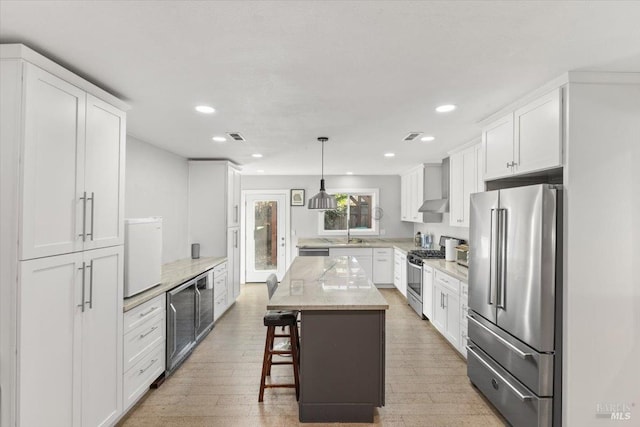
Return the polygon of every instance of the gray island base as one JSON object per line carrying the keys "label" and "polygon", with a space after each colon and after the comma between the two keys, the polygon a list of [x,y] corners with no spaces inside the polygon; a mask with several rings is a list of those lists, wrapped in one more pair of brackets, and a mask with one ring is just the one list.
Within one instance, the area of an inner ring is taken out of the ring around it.
{"label": "gray island base", "polygon": [[301,422],[373,422],[375,407],[385,406],[385,312],[389,305],[368,278],[364,271],[353,257],[300,257],[295,259],[267,306],[268,310],[301,310],[301,344],[299,418]]}

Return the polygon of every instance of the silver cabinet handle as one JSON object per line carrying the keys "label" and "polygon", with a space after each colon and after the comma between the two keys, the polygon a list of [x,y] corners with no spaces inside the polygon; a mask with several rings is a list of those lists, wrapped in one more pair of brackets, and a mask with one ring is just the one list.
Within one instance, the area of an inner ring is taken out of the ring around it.
{"label": "silver cabinet handle", "polygon": [[173,314],[170,314],[172,319],[172,324],[173,322],[172,328],[168,328],[171,332],[172,338],[172,350],[169,357],[170,359],[175,353],[177,345],[176,337],[177,321],[176,316],[177,318],[177,312],[175,308],[171,302],[169,306]]}
{"label": "silver cabinet handle", "polygon": [[520,358],[525,359],[534,355],[532,354],[523,352],[508,341],[503,338],[481,323],[475,318],[468,314],[466,317],[467,319],[472,321],[475,324],[491,334],[494,337],[502,344],[517,354]]}
{"label": "silver cabinet handle", "polygon": [[158,328],[158,326],[154,326],[147,332],[142,334],[141,333],[139,338],[141,339],[147,336]]}
{"label": "silver cabinet handle", "polygon": [[196,320],[197,324],[196,329],[200,327],[200,323],[201,323],[200,319],[201,309],[200,305],[201,299],[201,294],[198,288],[196,283],[194,287],[196,299],[196,309],[197,307],[196,316]]}
{"label": "silver cabinet handle", "polygon": [[144,368],[139,370],[139,375],[142,374],[152,366],[158,359],[154,359]]}
{"label": "silver cabinet handle", "polygon": [[82,233],[77,236],[82,237],[83,242],[86,241],[86,203],[87,199],[86,194],[87,196],[86,190],[80,198],[83,202],[82,219]]}
{"label": "silver cabinet handle", "polygon": [[83,262],[81,267],[77,269],[82,271],[82,282],[81,299],[82,303],[77,306],[81,307],[81,311],[84,312],[85,310],[85,276],[86,264],[87,263]]}
{"label": "silver cabinet handle", "polygon": [[467,345],[466,350],[471,353],[488,369],[497,377],[511,389],[518,398],[522,401],[532,400],[534,396],[528,395],[524,395],[491,366],[485,361],[473,350],[474,346]]}
{"label": "silver cabinet handle", "polygon": [[93,293],[93,275],[94,277],[93,270],[93,266],[94,260],[92,259],[87,267],[88,268],[90,269],[90,274],[89,279],[90,277],[89,284],[90,287],[89,292],[89,298],[88,305],[89,303],[89,308],[92,309]]}
{"label": "silver cabinet handle", "polygon": [[238,248],[238,230],[234,230],[234,247],[237,248]]}
{"label": "silver cabinet handle", "polygon": [[140,313],[139,317],[144,317],[148,315],[160,307],[155,306],[151,308],[148,311]]}
{"label": "silver cabinet handle", "polygon": [[497,285],[498,267],[499,232],[498,221],[498,214],[497,209],[491,209],[491,228],[490,251],[490,264],[488,298],[487,302],[489,305],[493,305],[495,300],[495,294]]}
{"label": "silver cabinet handle", "polygon": [[499,269],[500,273],[499,275],[498,298],[497,308],[505,309],[505,303],[506,269],[506,239],[507,229],[506,225],[507,221],[507,213],[506,209],[500,209],[498,212],[499,224],[500,244]]}
{"label": "silver cabinet handle", "polygon": [[90,232],[86,235],[91,236],[90,240],[93,241],[94,239],[94,217],[95,197],[94,192],[91,192],[91,197],[87,198],[85,201],[85,203],[90,200],[91,202],[91,211],[90,215],[91,223],[90,228]]}

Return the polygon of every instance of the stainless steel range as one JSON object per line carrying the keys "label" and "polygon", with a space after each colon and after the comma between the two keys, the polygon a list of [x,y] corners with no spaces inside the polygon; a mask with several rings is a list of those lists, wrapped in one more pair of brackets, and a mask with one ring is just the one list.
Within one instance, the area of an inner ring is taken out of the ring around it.
{"label": "stainless steel range", "polygon": [[423,281],[422,266],[425,259],[445,259],[445,254],[444,247],[445,241],[451,237],[445,236],[441,236],[439,243],[440,249],[422,249],[409,251],[407,255],[407,297],[409,304],[420,317],[423,318]]}

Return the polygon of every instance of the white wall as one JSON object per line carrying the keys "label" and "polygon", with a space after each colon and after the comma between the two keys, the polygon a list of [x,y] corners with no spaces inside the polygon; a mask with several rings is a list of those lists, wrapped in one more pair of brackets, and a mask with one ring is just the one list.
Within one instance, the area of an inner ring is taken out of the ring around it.
{"label": "white wall", "polygon": [[[400,177],[395,175],[367,176],[357,176],[325,176],[325,182],[327,189],[348,188],[379,188],[379,204],[384,212],[379,224],[380,237],[409,237],[413,235],[413,224],[400,222]],[[279,189],[305,189],[305,202],[319,191],[320,181],[320,176],[278,176],[242,175],[242,190]],[[298,207],[291,207],[291,226],[293,239],[304,237],[318,237],[318,211],[309,210],[305,205]]]}
{"label": "white wall", "polygon": [[125,218],[131,218],[153,216],[161,216],[163,220],[163,264],[190,256],[188,241],[188,163],[186,159],[127,135],[125,201]]}
{"label": "white wall", "polygon": [[604,85],[571,83],[569,87],[568,145],[567,150],[568,165],[565,169],[565,195],[564,348],[565,354],[563,368],[564,426],[600,426],[616,424],[610,418],[596,418],[597,404],[636,404],[630,408],[631,420],[619,424],[639,426],[640,418],[640,298],[640,162],[640,85]]}
{"label": "white wall", "polygon": [[427,232],[433,235],[433,248],[438,249],[437,245],[441,236],[444,235],[468,241],[469,237],[469,227],[453,227],[449,225],[449,214],[445,213],[443,216],[443,223],[423,223],[414,225],[414,235],[419,231],[423,234]]}

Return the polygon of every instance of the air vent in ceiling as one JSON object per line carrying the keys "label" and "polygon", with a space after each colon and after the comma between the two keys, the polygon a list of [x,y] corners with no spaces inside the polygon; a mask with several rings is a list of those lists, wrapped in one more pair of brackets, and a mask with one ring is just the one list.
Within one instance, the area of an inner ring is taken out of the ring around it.
{"label": "air vent in ceiling", "polygon": [[227,132],[227,135],[231,138],[236,141],[244,142],[246,141],[244,137],[238,132]]}
{"label": "air vent in ceiling", "polygon": [[422,132],[411,132],[403,138],[403,141],[413,141],[419,137],[421,134],[422,136]]}

